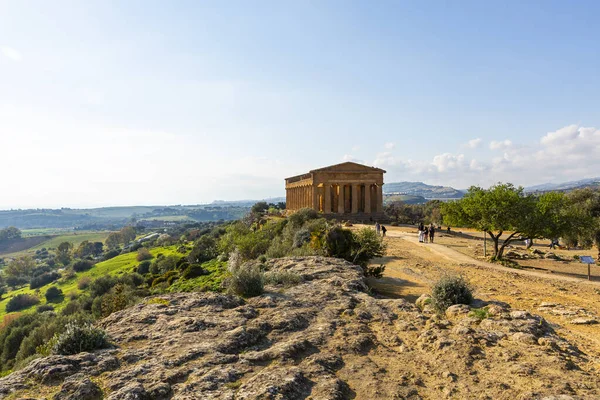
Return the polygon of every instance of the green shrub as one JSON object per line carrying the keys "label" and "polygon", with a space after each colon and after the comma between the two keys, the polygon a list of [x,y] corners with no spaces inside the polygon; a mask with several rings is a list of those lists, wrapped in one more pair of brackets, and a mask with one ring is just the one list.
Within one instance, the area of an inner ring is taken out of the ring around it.
{"label": "green shrub", "polygon": [[48,304],[44,304],[37,307],[36,310],[37,313],[41,313],[49,311],[54,311],[54,307],[52,305]]}
{"label": "green shrub", "polygon": [[6,305],[6,312],[12,312],[24,309],[37,304],[40,302],[39,298],[35,296],[28,294],[18,294],[9,300]]}
{"label": "green shrub", "polygon": [[490,317],[490,315],[487,309],[488,308],[475,308],[474,310],[473,308],[469,314],[469,316],[482,320]]}
{"label": "green shrub", "polygon": [[39,288],[47,284],[55,281],[59,279],[61,276],[58,272],[47,272],[40,275],[33,277],[30,282],[30,288],[33,289]]}
{"label": "green shrub", "polygon": [[57,335],[48,343],[52,345],[49,353],[57,355],[72,355],[82,352],[86,352],[109,347],[108,336],[104,330],[94,327],[90,324],[84,324],[68,323],[65,330],[61,335]]}
{"label": "green shrub", "polygon": [[137,298],[134,293],[123,284],[119,283],[114,288],[112,291],[102,296],[100,304],[100,312],[102,317],[106,317],[113,313],[124,309],[136,302]]}
{"label": "green shrub", "polygon": [[243,266],[234,271],[233,271],[228,283],[228,289],[232,292],[243,297],[252,297],[260,295],[264,292],[264,277],[258,266]]}
{"label": "green shrub", "polygon": [[144,260],[146,261],[142,261],[137,267],[136,271],[140,274],[145,274],[149,273],[151,264],[153,264],[148,260]]}
{"label": "green shrub", "polygon": [[90,269],[94,266],[94,262],[87,260],[79,260],[74,263],[72,267],[75,272],[82,272],[86,271]]}
{"label": "green shrub", "polygon": [[152,259],[153,257],[149,250],[146,248],[142,247],[137,250],[138,253],[136,258],[138,262],[140,262]]}
{"label": "green shrub", "polygon": [[78,289],[83,290],[87,289],[90,285],[92,281],[92,280],[90,277],[86,276],[80,278],[77,285]]}
{"label": "green shrub", "polygon": [[383,265],[375,266],[369,266],[365,268],[365,275],[367,276],[371,276],[378,279],[382,278],[385,270],[385,265],[381,264]]}
{"label": "green shrub", "polygon": [[63,297],[63,293],[62,290],[54,286],[51,286],[46,290],[45,297],[48,303],[49,302],[62,301]]}
{"label": "green shrub", "polygon": [[288,219],[289,223],[295,228],[299,228],[304,225],[304,223],[310,220],[319,218],[319,214],[314,209],[310,208],[304,208],[297,211],[291,215]]}
{"label": "green shrub", "polygon": [[264,273],[264,283],[270,285],[278,285],[291,286],[299,284],[303,281],[302,277],[300,275],[290,271],[272,271]]}
{"label": "green shrub", "polygon": [[432,289],[432,304],[437,311],[443,313],[449,306],[457,304],[470,304],[473,299],[471,286],[468,283],[462,276],[446,275],[435,283]]}
{"label": "green shrub", "polygon": [[311,239],[311,233],[308,229],[304,228],[301,228],[295,233],[293,243],[293,247],[298,248],[302,247],[305,244],[309,243]]}
{"label": "green shrub", "polygon": [[117,279],[109,275],[105,275],[95,279],[89,286],[90,292],[92,297],[98,297],[110,291],[114,286],[117,282]]}
{"label": "green shrub", "polygon": [[208,273],[208,271],[204,270],[201,265],[197,264],[192,264],[187,267],[181,276],[185,279],[189,279],[204,275]]}
{"label": "green shrub", "polygon": [[71,301],[62,309],[61,314],[65,316],[72,315],[82,310],[82,308],[79,302],[77,301]]}

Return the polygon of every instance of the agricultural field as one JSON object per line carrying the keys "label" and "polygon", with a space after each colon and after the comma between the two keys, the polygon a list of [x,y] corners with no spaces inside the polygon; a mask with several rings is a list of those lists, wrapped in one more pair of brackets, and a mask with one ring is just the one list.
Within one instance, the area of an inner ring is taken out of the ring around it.
{"label": "agricultural field", "polygon": [[[83,292],[77,286],[78,281],[83,277],[89,277],[92,279],[107,275],[119,275],[128,272],[132,272],[133,267],[137,266],[140,263],[136,260],[137,252],[132,252],[126,254],[120,255],[109,260],[98,263],[88,271],[77,273],[70,279],[65,282],[62,278],[58,281],[48,284],[37,289],[31,289],[27,286],[10,292],[4,295],[0,301],[0,320],[6,315],[5,307],[9,299],[19,294],[36,294],[40,299],[39,305],[46,304],[44,294],[50,286],[55,286],[62,290],[65,296],[61,303],[51,303],[56,310],[60,310],[68,303],[70,294],[78,294]],[[182,255],[176,251],[176,246],[150,248],[150,252],[154,257],[160,253],[166,256],[174,254]],[[27,310],[34,311],[36,306],[32,306]]]}
{"label": "agricultural field", "polygon": [[75,232],[71,231],[68,233],[52,236],[45,235],[40,237],[36,236],[33,236],[25,238],[27,244],[31,244],[28,247],[19,249],[18,251],[8,252],[3,253],[1,250],[0,255],[4,258],[10,258],[22,255],[31,254],[35,253],[35,251],[44,248],[49,249],[56,248],[61,242],[71,242],[76,248],[82,241],[99,242],[104,242],[105,240],[111,232],[109,231],[79,231]]}

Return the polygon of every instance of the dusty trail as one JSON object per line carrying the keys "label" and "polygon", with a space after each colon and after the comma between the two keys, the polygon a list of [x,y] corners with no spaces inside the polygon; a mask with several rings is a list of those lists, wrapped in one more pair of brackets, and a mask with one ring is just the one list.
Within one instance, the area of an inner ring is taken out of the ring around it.
{"label": "dusty trail", "polygon": [[449,273],[462,274],[474,285],[476,297],[486,301],[494,300],[506,302],[514,309],[526,310],[544,317],[553,327],[559,335],[574,343],[587,354],[589,361],[589,370],[600,374],[600,324],[576,324],[572,322],[582,318],[600,321],[600,283],[568,276],[525,270],[514,269],[476,259],[440,244],[420,244],[416,235],[399,228],[389,227],[386,240],[388,248],[386,256],[380,259],[374,260],[374,264],[386,264],[385,278],[369,281],[375,290],[383,295],[391,297],[400,297],[414,302],[421,294],[429,292],[432,284],[443,275]]}
{"label": "dusty trail", "polygon": [[589,281],[573,277],[561,275],[551,275],[547,273],[535,271],[514,269],[491,263],[475,259],[446,246],[434,243],[419,244],[417,237],[413,234],[397,231],[388,231],[387,237],[397,237],[412,243],[422,246],[426,251],[429,251],[445,258],[451,262],[462,264],[469,264],[494,270],[509,273],[515,273],[519,275],[529,276],[539,278],[563,281],[600,287],[600,282],[596,281]]}

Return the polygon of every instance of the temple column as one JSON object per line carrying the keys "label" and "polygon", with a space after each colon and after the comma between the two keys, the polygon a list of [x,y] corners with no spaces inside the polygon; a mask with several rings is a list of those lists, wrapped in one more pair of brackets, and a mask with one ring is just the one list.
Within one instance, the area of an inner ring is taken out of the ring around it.
{"label": "temple column", "polygon": [[331,213],[331,185],[329,184],[324,184],[324,213],[327,214]]}
{"label": "temple column", "polygon": [[338,188],[339,195],[338,200],[338,213],[340,214],[344,214],[344,204],[345,206],[344,197],[344,185],[339,185]]}
{"label": "temple column", "polygon": [[296,186],[294,189],[294,209],[297,210],[298,208],[298,189]]}
{"label": "temple column", "polygon": [[319,204],[318,187],[313,185],[311,188],[312,202],[312,208],[317,211],[319,211]]}
{"label": "temple column", "polygon": [[359,196],[358,194],[359,190],[358,189],[358,185],[354,184],[352,186],[352,195],[351,200],[352,204],[351,205],[351,212],[354,214],[358,213]]}
{"label": "temple column", "polygon": [[370,214],[371,212],[371,184],[365,184],[365,203],[364,212]]}
{"label": "temple column", "polygon": [[310,208],[312,208],[312,205],[310,188],[309,186],[305,186],[304,188],[305,192],[305,198],[304,196],[305,202],[305,207]]}
{"label": "temple column", "polygon": [[383,200],[382,185],[377,185],[377,198],[376,209],[377,213],[379,213],[383,212]]}

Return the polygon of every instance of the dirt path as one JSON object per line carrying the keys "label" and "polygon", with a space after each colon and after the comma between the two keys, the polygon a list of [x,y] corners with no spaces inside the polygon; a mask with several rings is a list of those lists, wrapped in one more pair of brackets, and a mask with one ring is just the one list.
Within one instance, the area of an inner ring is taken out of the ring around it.
{"label": "dirt path", "polygon": [[600,324],[578,325],[571,322],[580,318],[593,319],[600,322],[600,291],[598,283],[576,278],[533,271],[513,269],[475,259],[440,244],[421,244],[414,235],[392,227],[388,231],[387,243],[388,247],[386,257],[372,261],[376,264],[386,264],[386,270],[383,278],[370,282],[375,290],[385,296],[403,298],[413,301],[424,293],[428,293],[432,284],[444,274],[451,273],[464,275],[475,288],[475,296],[485,301],[495,300],[507,303],[515,310],[526,310],[534,314],[542,315],[553,327],[557,333],[578,346],[588,356],[589,362],[588,371],[600,374]]}
{"label": "dirt path", "polygon": [[[498,271],[514,273],[521,275],[547,279],[552,279],[566,282],[570,282],[593,285],[600,288],[600,282],[596,281],[589,281],[577,278],[561,275],[550,275],[546,272],[542,272],[516,269],[475,259],[446,246],[434,243],[421,244],[425,248],[429,251],[444,257],[451,262],[462,264],[470,264],[481,267],[487,268]],[[418,238],[413,234],[397,231],[392,231],[387,234],[390,237],[397,237],[415,244],[419,245]]]}

